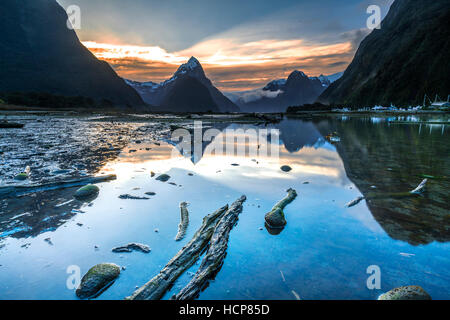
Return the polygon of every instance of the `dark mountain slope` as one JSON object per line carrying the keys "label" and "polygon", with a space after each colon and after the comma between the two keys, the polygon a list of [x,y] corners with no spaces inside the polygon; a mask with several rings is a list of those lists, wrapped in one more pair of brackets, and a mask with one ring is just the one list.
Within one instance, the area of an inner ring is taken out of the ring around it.
{"label": "dark mountain slope", "polygon": [[166,111],[169,110],[172,112],[184,112],[188,111],[193,112],[205,112],[209,111],[218,112],[220,111],[208,90],[200,81],[192,77],[180,77],[173,85],[169,93],[165,96],[160,105],[159,109]]}
{"label": "dark mountain slope", "polygon": [[67,28],[67,15],[64,9],[54,0],[1,0],[0,5],[1,18],[0,23],[0,92],[43,92],[57,95],[90,97],[96,100],[106,99],[118,105],[139,106],[145,105],[137,92],[125,83],[106,62],[100,61],[80,43],[75,32]]}
{"label": "dark mountain slope", "polygon": [[421,104],[425,93],[431,96],[438,94],[445,99],[450,92],[450,66],[448,62],[450,58],[450,0],[442,0],[427,1],[419,0],[396,0],[381,25],[381,30],[376,29],[362,41],[353,61],[345,72],[342,78],[335,82],[320,96],[319,101],[327,103],[347,104],[354,107],[372,106],[377,104],[388,105],[392,104],[399,105]]}
{"label": "dark mountain slope", "polygon": [[281,80],[273,81],[264,87],[262,91],[267,91],[280,92],[274,97],[270,97],[264,96],[259,99],[245,103],[240,104],[241,109],[247,112],[284,112],[289,106],[306,104],[314,102],[325,89],[328,84],[324,84],[319,78],[315,77],[310,78],[301,71],[293,71],[285,82]]}

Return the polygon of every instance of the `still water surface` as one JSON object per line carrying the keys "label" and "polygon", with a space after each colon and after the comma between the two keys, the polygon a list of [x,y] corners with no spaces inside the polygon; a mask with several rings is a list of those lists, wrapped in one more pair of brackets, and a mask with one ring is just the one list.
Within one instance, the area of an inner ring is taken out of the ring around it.
{"label": "still water surface", "polygon": [[[280,130],[279,158],[212,155],[208,151],[226,135],[225,129],[211,144],[204,146],[204,156],[194,161],[188,156],[173,152],[174,147],[167,143],[130,145],[123,149],[118,158],[107,163],[100,171],[117,174],[118,180],[100,184],[100,195],[92,202],[75,208],[64,204],[71,199],[72,189],[50,194],[64,205],[53,209],[60,215],[71,214],[70,219],[36,235],[19,237],[0,229],[0,299],[76,299],[75,293],[66,286],[68,265],[78,265],[83,274],[96,263],[111,262],[126,267],[117,281],[97,299],[122,299],[153,277],[191,238],[200,225],[203,217],[244,194],[248,198],[238,223],[231,232],[225,263],[215,279],[201,295],[199,299],[296,299],[296,294],[303,299],[376,299],[379,294],[398,286],[415,284],[420,285],[435,299],[450,299],[450,217],[448,196],[450,171],[448,129],[447,125],[395,124],[384,118],[362,118],[336,117],[311,120],[287,119],[271,127]],[[285,209],[287,225],[278,235],[271,234],[264,226],[264,216],[289,188],[294,188],[300,196]],[[382,199],[362,202],[347,209],[345,203],[370,192],[389,193],[413,190],[425,176],[430,176],[428,192],[422,197],[411,199]],[[189,202],[190,224],[184,241],[174,242],[180,215],[179,202]],[[148,254],[137,252],[121,254],[111,252],[111,248],[130,242],[147,243],[153,250]],[[372,265],[379,266],[381,271],[381,290],[368,290],[366,283],[368,276],[366,269]],[[182,276],[166,295],[166,299],[183,288],[198,267],[198,263]],[[124,193],[144,197],[146,192],[156,192],[149,200],[123,200],[118,197]],[[150,178],[150,171],[169,174],[174,185]],[[334,131],[342,138],[340,142],[331,145],[324,137]],[[226,128],[259,129],[255,126],[230,124]],[[17,210],[17,216],[31,210],[25,205]],[[287,173],[280,170],[281,165],[289,165],[293,170]]]}

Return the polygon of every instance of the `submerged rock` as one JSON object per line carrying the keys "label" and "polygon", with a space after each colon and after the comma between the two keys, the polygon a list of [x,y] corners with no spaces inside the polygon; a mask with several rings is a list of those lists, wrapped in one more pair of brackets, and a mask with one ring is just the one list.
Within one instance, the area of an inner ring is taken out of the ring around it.
{"label": "submerged rock", "polygon": [[150,247],[146,245],[138,243],[130,243],[126,245],[118,247],[112,249],[112,252],[117,252],[115,253],[123,252],[142,251],[140,252],[148,253],[151,251]]}
{"label": "submerged rock", "polygon": [[289,172],[293,169],[289,166],[287,165],[285,165],[280,168],[280,169],[285,172]]}
{"label": "submerged rock", "polygon": [[83,277],[79,286],[76,291],[76,295],[81,299],[95,298],[111,285],[120,274],[120,267],[115,264],[109,263],[101,263],[103,264],[98,264],[91,268]]}
{"label": "submerged rock", "polygon": [[162,182],[167,182],[171,177],[167,174],[162,174],[160,175],[155,179]]}
{"label": "submerged rock", "polygon": [[78,200],[84,200],[92,198],[97,196],[100,190],[98,186],[90,184],[83,187],[82,187],[75,192],[74,197]]}
{"label": "submerged rock", "polygon": [[397,288],[391,290],[386,293],[382,294],[377,300],[431,300],[431,296],[420,286],[405,286]]}
{"label": "submerged rock", "polygon": [[154,192],[146,192],[145,194],[149,196],[153,196],[157,194]]}

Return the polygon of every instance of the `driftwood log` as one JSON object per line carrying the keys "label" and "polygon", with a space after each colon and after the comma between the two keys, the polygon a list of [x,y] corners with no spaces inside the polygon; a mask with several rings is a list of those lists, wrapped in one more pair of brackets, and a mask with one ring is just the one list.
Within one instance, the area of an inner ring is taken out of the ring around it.
{"label": "driftwood log", "polygon": [[189,243],[180,250],[157,275],[144,285],[136,290],[131,296],[126,298],[128,300],[158,300],[162,298],[165,293],[182,273],[193,265],[197,260],[206,247],[210,240],[216,226],[218,222],[228,209],[228,204],[215,212],[205,217],[201,226]]}
{"label": "driftwood log", "polygon": [[76,179],[65,181],[58,181],[44,184],[36,185],[7,186],[0,187],[0,199],[11,197],[15,197],[37,192],[43,191],[54,190],[86,185],[87,184],[92,184],[104,182],[116,179],[118,177],[114,174],[109,175],[99,176],[97,177],[93,176]]}
{"label": "driftwood log", "polygon": [[346,208],[352,207],[356,205],[363,200],[373,200],[377,199],[396,198],[405,198],[416,197],[421,195],[424,193],[428,179],[424,179],[414,190],[407,192],[392,193],[370,192],[365,196],[361,196],[350,202],[346,204]]}
{"label": "driftwood log", "polygon": [[179,241],[183,239],[186,233],[189,223],[189,214],[187,208],[188,204],[186,202],[182,202],[181,204],[180,202],[180,223],[178,227],[178,232],[175,238],[175,241]]}
{"label": "driftwood log", "polygon": [[283,209],[297,197],[297,192],[293,189],[287,189],[287,195],[274,206],[270,212],[265,215],[265,219],[266,223],[270,228],[274,229],[279,228],[283,228],[286,224],[285,216],[283,210]]}
{"label": "driftwood log", "polygon": [[226,256],[230,231],[237,222],[239,214],[242,212],[243,204],[246,200],[246,196],[243,196],[232,204],[216,226],[211,238],[211,242],[206,254],[198,270],[192,280],[175,296],[171,299],[178,300],[192,300],[199,296],[200,291],[206,287],[208,283],[217,273],[220,269]]}

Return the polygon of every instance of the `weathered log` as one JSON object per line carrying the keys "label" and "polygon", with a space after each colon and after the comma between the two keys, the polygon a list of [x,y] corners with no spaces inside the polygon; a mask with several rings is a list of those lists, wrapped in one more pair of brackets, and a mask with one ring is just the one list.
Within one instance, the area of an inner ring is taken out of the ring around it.
{"label": "weathered log", "polygon": [[180,202],[180,211],[181,219],[180,223],[178,227],[178,232],[175,238],[175,241],[179,241],[183,239],[186,233],[187,228],[189,224],[189,214],[187,208],[188,204],[186,202],[182,202],[181,204]]}
{"label": "weathered log", "polygon": [[419,185],[418,187],[411,191],[409,192],[412,194],[420,194],[424,192],[425,190],[426,184],[428,181],[428,179],[424,179]]}
{"label": "weathered log", "polygon": [[220,220],[215,229],[211,239],[210,245],[204,258],[198,270],[192,280],[175,296],[171,299],[180,300],[192,300],[199,296],[200,292],[217,273],[223,264],[225,258],[228,245],[229,234],[231,230],[236,223],[239,215],[242,211],[244,201],[245,203],[247,197],[243,196],[235,202],[234,202]]}
{"label": "weathered log", "polygon": [[422,195],[425,190],[426,184],[429,181],[425,178],[414,190],[407,192],[390,193],[372,192],[367,193],[366,197],[362,196],[361,196],[350,202],[346,204],[347,209],[348,208],[356,205],[360,202],[365,199],[368,200],[373,200],[391,198],[407,198],[416,197]]}
{"label": "weathered log", "polygon": [[201,226],[189,243],[180,250],[155,277],[134,292],[131,296],[126,298],[128,300],[159,300],[181,274],[195,263],[209,242],[216,226],[220,219],[228,209],[228,204],[215,212],[205,217]]}
{"label": "weathered log", "polygon": [[283,228],[286,224],[286,222],[284,214],[283,209],[297,197],[297,194],[295,190],[291,188],[287,190],[287,196],[280,201],[274,206],[270,212],[265,215],[265,220],[267,224],[270,228]]}
{"label": "weathered log", "polygon": [[354,206],[358,204],[363,200],[366,198],[364,196],[360,196],[346,204],[346,207],[349,208]]}
{"label": "weathered log", "polygon": [[0,199],[11,197],[15,197],[32,193],[43,191],[54,190],[86,185],[87,184],[91,184],[104,182],[116,179],[118,177],[114,174],[109,175],[84,177],[77,179],[65,181],[60,181],[37,185],[8,186],[0,187]]}

